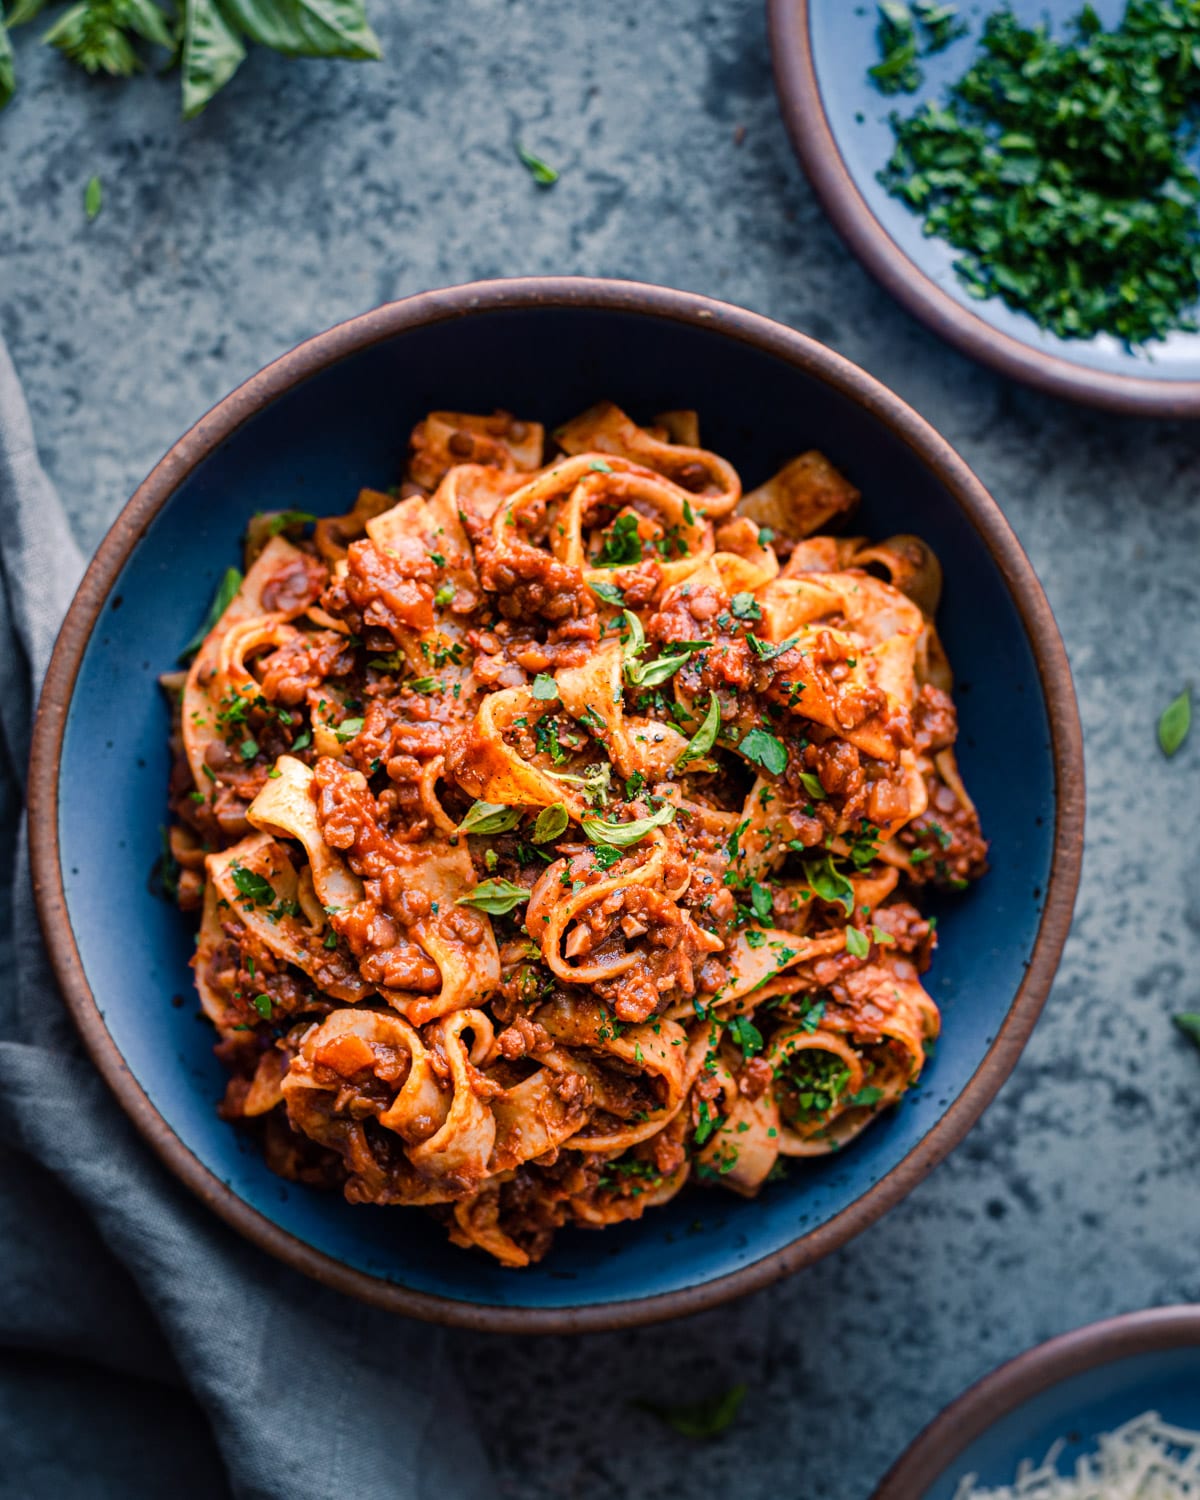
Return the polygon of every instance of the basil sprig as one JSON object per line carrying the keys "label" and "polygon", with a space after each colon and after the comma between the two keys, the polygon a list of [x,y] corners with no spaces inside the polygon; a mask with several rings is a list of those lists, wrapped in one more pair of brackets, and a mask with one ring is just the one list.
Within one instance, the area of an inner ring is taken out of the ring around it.
{"label": "basil sprig", "polygon": [[228,567],[222,577],[203,621],[195,634],[183,649],[178,659],[184,664],[199,650],[207,636],[217,623],[236,595],[243,581],[243,574],[235,567]]}
{"label": "basil sprig", "polygon": [[674,764],[677,770],[682,770],[689,764],[706,756],[713,747],[719,733],[722,720],[720,702],[715,691],[710,693],[710,703],[703,721]]}
{"label": "basil sprig", "polygon": [[459,833],[472,833],[483,836],[494,835],[516,828],[522,815],[522,809],[476,800],[457,828]]}

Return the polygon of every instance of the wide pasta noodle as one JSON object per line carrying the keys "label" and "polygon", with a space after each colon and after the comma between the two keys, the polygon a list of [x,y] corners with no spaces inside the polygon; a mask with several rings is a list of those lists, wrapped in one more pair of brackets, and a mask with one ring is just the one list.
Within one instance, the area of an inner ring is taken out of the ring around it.
{"label": "wide pasta noodle", "polygon": [[694,1182],[753,1197],[795,1160],[844,1148],[918,1081],[941,1021],[922,979],[937,937],[918,905],[924,887],[960,892],[987,867],[978,815],[957,767],[951,669],[933,621],[943,584],[938,560],[918,537],[814,534],[851,517],[859,492],[814,449],[746,493],[731,463],[702,446],[698,414],[679,408],[644,424],[604,401],[555,430],[507,413],[432,412],[413,429],[408,464],[394,491],[361,490],[346,513],[312,521],[287,510],[256,517],[248,530],[245,579],[228,591],[189,669],[163,678],[175,708],[168,850],[179,905],[200,915],[193,965],[200,1002],[230,1075],[221,1115],[260,1136],[271,1166],[305,1185],[339,1188],[352,1203],[422,1208],[440,1218],[452,1243],[519,1269],[546,1254],[560,1228],[605,1228],[663,1206]]}

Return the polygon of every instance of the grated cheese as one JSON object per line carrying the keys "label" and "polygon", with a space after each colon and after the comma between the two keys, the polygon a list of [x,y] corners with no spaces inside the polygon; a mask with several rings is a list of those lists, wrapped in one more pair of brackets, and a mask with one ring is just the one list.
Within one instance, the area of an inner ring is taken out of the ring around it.
{"label": "grated cheese", "polygon": [[1200,1500],[1200,1433],[1165,1424],[1156,1412],[1147,1412],[1098,1439],[1097,1451],[1079,1457],[1072,1474],[1060,1473],[1057,1462],[1067,1440],[1056,1441],[1040,1465],[1024,1459],[1011,1486],[981,1489],[974,1474],[962,1479],[953,1500]]}

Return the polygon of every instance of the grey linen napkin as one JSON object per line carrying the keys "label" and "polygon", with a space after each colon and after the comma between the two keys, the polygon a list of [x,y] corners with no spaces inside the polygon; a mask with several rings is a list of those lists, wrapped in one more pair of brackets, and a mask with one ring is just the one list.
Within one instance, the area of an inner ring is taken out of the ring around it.
{"label": "grey linen napkin", "polygon": [[[76,1391],[83,1406],[98,1364],[119,1375],[188,1388],[209,1421],[235,1496],[315,1500],[478,1500],[495,1492],[448,1364],[441,1331],[382,1314],[307,1281],[245,1244],[175,1182],[137,1136],[83,1052],[53,983],[32,903],[21,804],[32,711],[58,627],[81,572],[81,561],[56,493],[39,462],[26,404],[6,349],[0,341],[0,1268],[0,1342],[11,1378],[13,1357],[24,1353],[28,1370],[54,1356],[92,1362]],[[21,1445],[7,1441],[0,1412],[0,1488],[33,1500],[45,1495],[160,1493],[148,1476],[132,1487],[127,1473],[106,1485],[95,1472],[77,1487],[68,1450],[55,1473],[19,1476],[2,1472]],[[72,1401],[70,1374],[54,1388]],[[145,1408],[129,1418],[144,1425],[152,1414]]]}

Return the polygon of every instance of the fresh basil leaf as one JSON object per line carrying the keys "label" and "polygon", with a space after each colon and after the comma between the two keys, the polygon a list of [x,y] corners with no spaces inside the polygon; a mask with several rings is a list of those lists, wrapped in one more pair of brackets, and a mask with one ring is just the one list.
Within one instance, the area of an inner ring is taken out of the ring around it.
{"label": "fresh basil leaf", "polygon": [[179,655],[178,661],[183,664],[196,653],[235,597],[243,581],[243,574],[235,566],[226,570],[219,584],[201,626]]}
{"label": "fresh basil leaf", "polygon": [[771,661],[777,658],[797,644],[799,637],[792,637],[778,643],[765,642],[752,633],[744,637],[755,655],[762,661]]}
{"label": "fresh basil leaf", "polygon": [[826,854],[816,858],[810,856],[804,860],[805,875],[811,889],[821,900],[842,905],[847,916],[852,914],[854,902],[854,888],[849,879],[837,869],[830,855]]}
{"label": "fresh basil leaf", "polygon": [[670,678],[696,654],[712,645],[711,641],[681,642],[677,651],[665,653],[652,661],[627,661],[625,667],[625,677],[631,685],[645,689],[651,689],[660,686]]}
{"label": "fresh basil leaf", "polygon": [[800,773],[800,782],[813,801],[821,801],[826,799],[826,793],[819,779],[814,773],[804,771]]}
{"label": "fresh basil leaf", "polygon": [[559,173],[541,158],[528,151],[520,142],[515,142],[515,149],[519,159],[539,186],[548,187],[553,185],[559,180]]}
{"label": "fresh basil leaf", "polygon": [[540,812],[536,820],[531,840],[538,845],[550,842],[560,837],[569,825],[570,818],[565,806],[560,803],[545,808]]}
{"label": "fresh basil leaf", "polygon": [[290,56],[335,57],[356,60],[378,60],[383,56],[378,39],[368,23],[363,0],[220,0],[224,11],[250,40]]}
{"label": "fresh basil leaf", "polygon": [[231,77],[245,58],[245,49],[239,34],[214,0],[186,0],[182,55],[182,112],[185,119],[195,118]]}
{"label": "fresh basil leaf", "polygon": [[676,770],[681,770],[688,764],[704,757],[713,748],[721,727],[721,710],[719,700],[715,691],[710,693],[710,703],[703,721],[675,763]]}
{"label": "fresh basil leaf", "polygon": [[312,742],[312,730],[306,727],[295,739],[292,744],[291,748],[293,752],[299,751],[308,748]]}
{"label": "fresh basil leaf", "polygon": [[627,822],[617,822],[584,815],[581,825],[588,839],[596,844],[605,844],[618,848],[627,848],[639,842],[655,829],[671,823],[675,819],[676,810],[673,804],[666,803],[655,814]]}
{"label": "fresh basil leaf", "polygon": [[93,175],[86,185],[84,196],[85,215],[89,222],[94,221],[101,211],[103,204],[103,189],[101,180],[98,175]]}
{"label": "fresh basil leaf", "polygon": [[847,952],[856,958],[863,959],[868,956],[870,948],[870,941],[866,934],[855,927],[847,927],[845,934],[845,944]]}
{"label": "fresh basil leaf", "polygon": [[1158,741],[1163,752],[1168,758],[1173,756],[1183,744],[1190,730],[1191,712],[1190,689],[1186,687],[1166,708],[1160,716],[1157,727]]}
{"label": "fresh basil leaf", "polygon": [[482,836],[495,835],[515,828],[520,821],[522,809],[476,800],[458,826],[458,833],[472,833]]}
{"label": "fresh basil leaf", "polygon": [[264,1019],[270,1019],[273,1011],[273,1002],[268,994],[262,993],[253,997],[252,1003],[258,1015]]}
{"label": "fresh basil leaf", "polygon": [[411,679],[401,685],[406,689],[422,694],[428,694],[440,688],[442,684],[435,676],[425,676]]}
{"label": "fresh basil leaf", "polygon": [[466,895],[457,899],[456,904],[468,906],[492,915],[507,914],[529,899],[530,890],[504,878],[492,878],[479,883]]}
{"label": "fresh basil leaf", "polygon": [[722,1395],[698,1402],[668,1407],[645,1401],[638,1401],[632,1404],[649,1413],[683,1436],[701,1439],[715,1438],[725,1431],[735,1419],[746,1396],[747,1386],[740,1383]]}
{"label": "fresh basil leaf", "polygon": [[787,764],[787,750],[783,743],[775,736],[759,728],[752,728],[742,739],[737,748],[745,758],[772,774],[777,776],[782,774]]}
{"label": "fresh basil leaf", "polygon": [[559,697],[559,691],[557,683],[553,675],[546,673],[540,673],[535,678],[532,685],[532,696],[539,701],[553,701]]}
{"label": "fresh basil leaf", "polygon": [[622,643],[622,661],[627,664],[632,662],[644,652],[646,641],[644,630],[639,617],[632,611],[626,608],[622,610],[622,617],[625,623],[625,632]]}
{"label": "fresh basil leaf", "polygon": [[365,720],[361,717],[346,718],[336,727],[335,732],[338,742],[344,744],[356,737],[363,730]]}
{"label": "fresh basil leaf", "polygon": [[748,1059],[763,1050],[764,1042],[763,1035],[746,1015],[737,1015],[728,1022],[728,1029],[735,1042],[740,1048],[744,1057]]}

